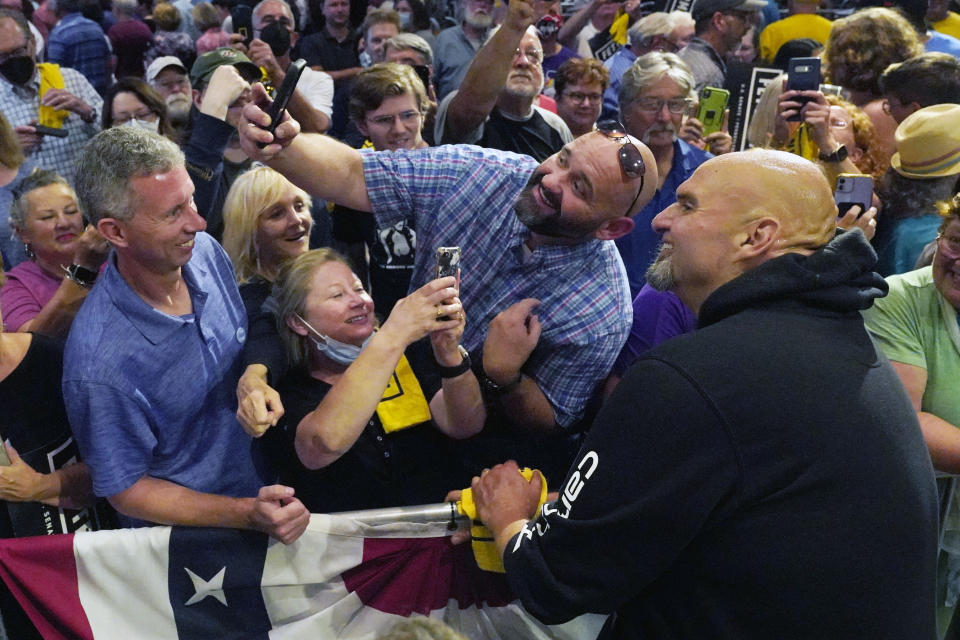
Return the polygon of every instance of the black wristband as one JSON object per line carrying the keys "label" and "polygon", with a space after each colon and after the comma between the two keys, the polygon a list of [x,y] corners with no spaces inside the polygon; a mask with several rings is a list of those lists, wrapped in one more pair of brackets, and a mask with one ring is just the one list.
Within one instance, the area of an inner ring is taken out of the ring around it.
{"label": "black wristband", "polygon": [[458,365],[447,367],[437,363],[437,366],[440,377],[445,379],[454,378],[466,373],[470,369],[472,365],[469,353],[462,345],[458,345],[458,349],[463,358],[462,362]]}
{"label": "black wristband", "polygon": [[68,267],[62,267],[67,278],[79,286],[87,288],[91,288],[94,284],[99,274],[98,271],[92,270],[76,264],[72,264]]}

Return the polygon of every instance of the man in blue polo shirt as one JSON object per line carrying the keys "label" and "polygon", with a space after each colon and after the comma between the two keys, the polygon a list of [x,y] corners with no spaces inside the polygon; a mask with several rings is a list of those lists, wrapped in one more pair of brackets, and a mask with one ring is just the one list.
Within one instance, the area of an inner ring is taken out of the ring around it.
{"label": "man in blue polo shirt", "polygon": [[[234,416],[234,395],[246,333],[246,315],[238,292],[231,263],[222,248],[204,231],[206,224],[193,203],[194,187],[185,169],[183,153],[167,139],[134,128],[116,127],[99,134],[87,146],[78,161],[77,193],[84,212],[116,249],[74,323],[66,346],[63,388],[70,422],[84,458],[90,468],[96,494],[107,497],[129,527],[149,523],[232,527],[259,530],[289,544],[304,531],[310,516],[288,487],[263,485],[269,474],[251,452],[251,443]],[[73,274],[69,276],[90,285],[95,273]]]}
{"label": "man in blue polo shirt", "polygon": [[623,75],[619,92],[620,118],[628,133],[644,141],[650,148],[656,158],[660,180],[655,196],[637,216],[633,230],[616,241],[628,275],[632,297],[636,297],[645,282],[645,272],[656,256],[661,236],[651,228],[652,219],[661,211],[675,202],[677,187],[692,175],[695,169],[712,155],[678,138],[684,114],[691,108],[694,79],[689,68],[677,55],[651,52],[640,57]]}

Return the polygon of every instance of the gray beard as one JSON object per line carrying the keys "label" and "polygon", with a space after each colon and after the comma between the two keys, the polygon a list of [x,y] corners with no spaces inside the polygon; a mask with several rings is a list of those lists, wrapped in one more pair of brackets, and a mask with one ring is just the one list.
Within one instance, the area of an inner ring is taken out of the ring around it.
{"label": "gray beard", "polygon": [[475,28],[482,29],[488,29],[492,24],[493,20],[492,16],[467,12],[464,19],[466,23]]}
{"label": "gray beard", "polygon": [[659,252],[657,257],[651,265],[647,269],[645,273],[645,280],[651,287],[659,291],[668,291],[673,290],[676,284],[672,273],[672,266],[670,256],[664,256]]}

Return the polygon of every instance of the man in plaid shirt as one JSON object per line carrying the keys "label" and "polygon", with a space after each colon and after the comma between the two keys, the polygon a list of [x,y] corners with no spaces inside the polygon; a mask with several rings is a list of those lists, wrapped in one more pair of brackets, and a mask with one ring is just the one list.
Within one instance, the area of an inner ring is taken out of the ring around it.
{"label": "man in plaid shirt", "polygon": [[[379,226],[388,226],[403,218],[416,226],[419,244],[411,287],[416,288],[432,278],[431,268],[437,246],[462,246],[461,298],[470,321],[462,339],[488,396],[510,422],[536,433],[559,433],[579,421],[598,383],[606,376],[629,330],[632,313],[624,268],[611,241],[633,229],[632,216],[651,198],[658,182],[655,160],[647,147],[620,132],[595,132],[576,139],[539,166],[527,156],[469,146],[456,145],[418,150],[375,153],[352,149],[329,138],[299,133],[295,121],[280,124],[274,137],[252,124],[266,125],[265,92],[254,87],[256,104],[248,105],[243,114],[249,122],[240,125],[241,143],[250,156],[264,161],[313,194],[356,210],[373,212]],[[260,150],[257,142],[277,142]],[[645,165],[645,176],[638,170],[640,159]]]}
{"label": "man in plaid shirt", "polygon": [[[21,145],[25,152],[38,166],[56,171],[72,184],[74,176],[74,158],[87,141],[99,132],[98,120],[103,100],[86,79],[75,70],[61,67],[59,71],[63,79],[64,89],[48,89],[41,100],[39,95],[40,75],[36,63],[36,43],[23,15],[17,11],[0,6],[0,109],[14,127]],[[68,112],[62,128],[67,133],[66,137],[39,135],[34,127],[38,119],[38,110],[41,104]]]}

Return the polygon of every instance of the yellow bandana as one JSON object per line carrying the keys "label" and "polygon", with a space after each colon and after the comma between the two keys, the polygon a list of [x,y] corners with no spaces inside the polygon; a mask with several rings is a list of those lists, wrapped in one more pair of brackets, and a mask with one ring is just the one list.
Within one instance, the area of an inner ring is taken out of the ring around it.
{"label": "yellow bandana", "polygon": [[386,433],[397,431],[429,421],[431,417],[428,403],[422,390],[405,356],[401,356],[400,360],[376,410],[382,426]]}
{"label": "yellow bandana", "polygon": [[[39,95],[41,99],[49,89],[64,89],[64,81],[58,64],[48,63],[38,63],[37,67],[40,77],[40,84]],[[38,109],[38,124],[53,128],[62,128],[64,121],[68,115],[68,111],[61,109],[55,109],[41,104]]]}

